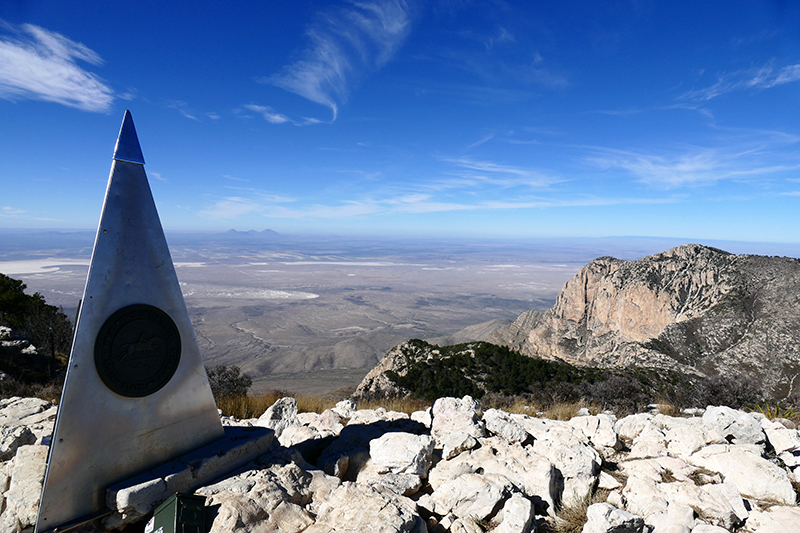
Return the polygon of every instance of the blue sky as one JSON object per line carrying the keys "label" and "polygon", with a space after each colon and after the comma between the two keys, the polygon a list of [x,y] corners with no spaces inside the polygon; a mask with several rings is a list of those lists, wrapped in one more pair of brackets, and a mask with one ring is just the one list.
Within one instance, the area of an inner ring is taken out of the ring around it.
{"label": "blue sky", "polygon": [[645,236],[787,242],[800,242],[800,4],[788,1],[662,2],[640,0],[605,2],[402,1],[398,0],[214,2],[72,2],[11,0],[0,5],[0,228],[96,228],[116,137],[125,108],[132,112],[147,163],[146,168],[163,223],[168,230],[272,229],[285,233],[508,237]]}

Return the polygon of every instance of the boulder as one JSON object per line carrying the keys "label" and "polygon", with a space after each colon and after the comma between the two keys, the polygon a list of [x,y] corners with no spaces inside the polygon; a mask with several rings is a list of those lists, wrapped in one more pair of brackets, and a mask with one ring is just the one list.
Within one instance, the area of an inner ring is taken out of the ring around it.
{"label": "boulder", "polygon": [[758,510],[752,511],[746,523],[747,530],[753,533],[792,533],[800,531],[800,508],[796,506],[772,506],[762,511]]}
{"label": "boulder", "polygon": [[356,411],[357,407],[356,402],[350,399],[346,399],[338,402],[331,410],[343,418],[349,418]]}
{"label": "boulder", "polygon": [[587,510],[587,520],[582,529],[582,533],[643,533],[647,531],[644,521],[641,517],[637,516],[606,503],[596,503],[589,506]]}
{"label": "boulder", "polygon": [[410,414],[410,419],[423,425],[428,428],[430,428],[432,423],[432,408],[428,407],[430,408],[420,411],[416,411]]}
{"label": "boulder", "polygon": [[11,459],[15,454],[17,450],[20,446],[34,444],[37,439],[33,432],[28,428],[24,426],[6,426],[0,428],[0,461],[5,461]]}
{"label": "boulder", "polygon": [[493,434],[499,436],[512,443],[522,443],[530,438],[528,432],[521,426],[506,412],[496,409],[489,409],[483,413],[482,419],[487,430]]}
{"label": "boulder", "polygon": [[45,473],[48,448],[40,445],[25,445],[18,448],[14,457],[11,462],[9,489],[4,494],[6,507],[0,519],[1,531],[16,532],[35,524],[39,501]]}
{"label": "boulder", "polygon": [[435,506],[435,512],[440,515],[446,515],[450,513],[459,518],[469,518],[475,520],[484,520],[497,512],[501,503],[506,497],[512,486],[508,479],[496,474],[486,474],[480,475],[471,473],[462,475],[439,486],[431,496]]}
{"label": "boulder", "polygon": [[33,426],[47,422],[52,421],[56,415],[57,407],[47,401],[36,398],[28,398],[13,397],[0,400],[0,426]]}
{"label": "boulder", "polygon": [[511,444],[499,437],[483,438],[481,447],[460,454],[452,459],[439,461],[429,472],[428,481],[434,492],[434,498],[443,485],[457,481],[465,475],[473,474],[480,476],[494,475],[509,481],[514,492],[518,492],[532,499],[548,512],[553,512],[555,503],[561,496],[563,485],[555,467],[547,458],[535,453],[530,446],[524,447],[518,443]]}
{"label": "boulder", "polygon": [[390,422],[400,420],[407,420],[411,417],[405,413],[393,411],[388,411],[384,408],[380,407],[375,409],[366,409],[355,411],[349,419],[347,425],[365,425],[374,424],[380,422]]}
{"label": "boulder", "polygon": [[504,504],[502,509],[495,518],[501,522],[496,528],[491,531],[494,533],[528,533],[531,529],[535,517],[534,506],[531,501],[518,493],[514,493]]}
{"label": "boulder", "polygon": [[300,425],[297,417],[298,413],[297,402],[295,398],[289,397],[285,397],[279,399],[262,414],[257,420],[255,425],[271,429],[275,432],[275,436],[279,437],[285,428],[294,425]]}
{"label": "boulder", "polygon": [[695,525],[694,509],[691,506],[681,503],[669,501],[666,513],[660,513],[647,517],[646,524],[654,529],[651,533],[690,533]]}
{"label": "boulder", "polygon": [[583,434],[595,448],[610,455],[614,450],[619,450],[622,446],[614,427],[616,421],[613,416],[606,414],[600,414],[595,416],[581,416],[572,418],[568,423],[574,428]]}
{"label": "boulder", "polygon": [[786,428],[783,424],[764,418],[761,422],[761,426],[765,433],[768,441],[778,455],[787,452],[791,452],[800,451],[800,431]]}
{"label": "boulder", "polygon": [[225,437],[160,466],[107,488],[105,502],[107,507],[116,512],[104,520],[106,527],[118,527],[139,520],[176,492],[189,492],[224,475],[228,475],[271,450],[275,440],[273,431],[259,427],[225,427]]}
{"label": "boulder", "polygon": [[316,522],[304,531],[304,533],[329,533],[367,531],[378,533],[427,533],[426,523],[418,514],[414,502],[383,487],[344,482],[319,508]]}
{"label": "boulder", "polygon": [[369,442],[370,457],[378,473],[409,474],[426,477],[432,464],[434,445],[434,439],[427,435],[418,435],[402,432],[391,432]]}
{"label": "boulder", "polygon": [[461,399],[453,398],[440,398],[433,403],[432,414],[431,434],[438,440],[444,436],[459,432],[465,433],[475,438],[485,437],[484,427],[477,414],[481,405],[469,396],[465,396]]}
{"label": "boulder", "polygon": [[646,413],[639,413],[626,416],[615,423],[615,430],[619,437],[631,441],[637,437],[645,427],[652,424],[653,415]]}
{"label": "boulder", "polygon": [[464,519],[458,518],[453,520],[451,524],[449,529],[450,533],[483,533],[483,529],[472,519]]}
{"label": "boulder", "polygon": [[734,484],[742,495],[759,500],[767,500],[776,502],[786,505],[794,505],[796,496],[786,471],[774,464],[761,457],[758,446],[712,445],[704,448],[692,455],[687,461],[694,465],[723,474],[725,481]]}
{"label": "boulder", "polygon": [[652,424],[646,424],[635,438],[634,438],[628,458],[635,459],[664,456],[668,454],[666,437],[662,430]]}
{"label": "boulder", "polygon": [[448,460],[453,458],[464,452],[475,448],[479,446],[479,441],[471,435],[465,432],[456,432],[449,435],[444,435],[439,438],[438,443],[442,448],[442,455],[443,459]]}
{"label": "boulder", "polygon": [[594,489],[602,460],[598,452],[586,442],[575,435],[575,430],[569,426],[555,426],[533,442],[533,452],[549,460],[560,474],[563,480],[563,488],[561,495],[561,500],[564,505],[570,505],[589,497]]}
{"label": "boulder", "polygon": [[759,422],[753,415],[732,409],[726,406],[709,406],[702,417],[702,425],[708,430],[713,430],[724,438],[730,444],[751,444],[764,448],[766,436]]}

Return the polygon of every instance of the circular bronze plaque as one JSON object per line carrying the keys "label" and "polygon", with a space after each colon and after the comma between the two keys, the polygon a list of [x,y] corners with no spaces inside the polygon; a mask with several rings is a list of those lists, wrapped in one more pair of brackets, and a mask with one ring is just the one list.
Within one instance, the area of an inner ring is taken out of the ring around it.
{"label": "circular bronze plaque", "polygon": [[118,310],[108,318],[99,331],[95,344],[95,364],[102,381],[115,393],[128,397],[143,397],[148,396],[159,390],[169,382],[178,367],[181,353],[181,341],[178,329],[171,317],[163,311],[153,306],[142,304],[135,304]]}

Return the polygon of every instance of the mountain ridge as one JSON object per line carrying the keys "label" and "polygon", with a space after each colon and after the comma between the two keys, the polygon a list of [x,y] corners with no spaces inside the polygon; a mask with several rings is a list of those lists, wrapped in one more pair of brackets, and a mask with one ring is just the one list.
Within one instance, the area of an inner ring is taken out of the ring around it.
{"label": "mountain ridge", "polygon": [[704,376],[719,373],[749,374],[773,396],[787,396],[799,385],[794,382],[800,373],[800,260],[794,258],[731,254],[722,250],[696,244],[685,244],[660,253],[630,261],[601,256],[584,266],[561,290],[553,307],[545,312],[529,311],[520,315],[516,321],[489,334],[484,340],[516,350],[523,354],[583,366],[639,366],[669,369]]}

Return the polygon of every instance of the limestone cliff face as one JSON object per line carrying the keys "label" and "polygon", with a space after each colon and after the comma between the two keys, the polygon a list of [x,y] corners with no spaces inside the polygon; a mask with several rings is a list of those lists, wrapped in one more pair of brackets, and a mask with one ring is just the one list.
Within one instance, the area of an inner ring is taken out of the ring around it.
{"label": "limestone cliff face", "polygon": [[787,393],[791,387],[800,387],[800,378],[794,384],[794,377],[800,374],[800,263],[797,259],[732,254],[704,246],[689,244],[634,261],[625,261],[607,257],[596,259],[584,267],[564,286],[553,308],[543,313],[532,311],[524,313],[512,324],[498,330],[485,340],[505,345],[528,355],[561,360],[574,364],[600,366],[639,365],[669,368],[702,374],[721,372],[749,373],[779,395]]}

